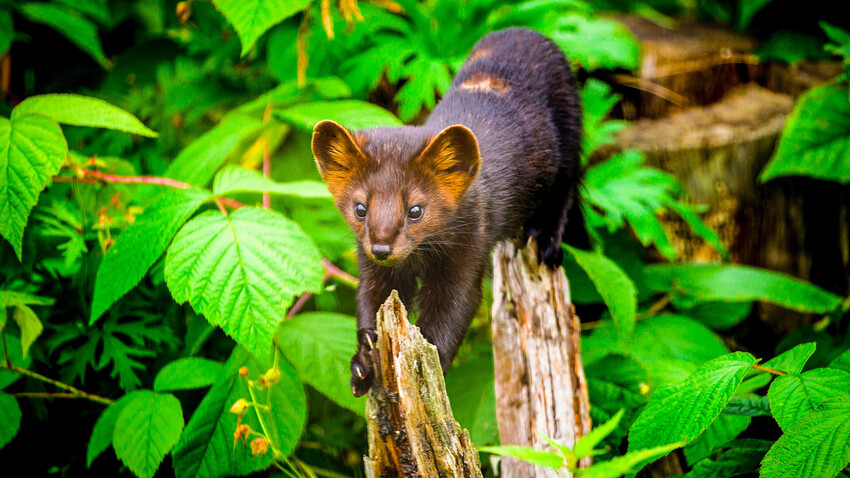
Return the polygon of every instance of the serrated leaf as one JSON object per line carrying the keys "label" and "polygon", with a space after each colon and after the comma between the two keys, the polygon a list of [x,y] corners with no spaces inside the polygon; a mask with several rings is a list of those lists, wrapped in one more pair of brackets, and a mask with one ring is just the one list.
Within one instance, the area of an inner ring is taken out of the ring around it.
{"label": "serrated leaf", "polygon": [[624,414],[624,410],[619,410],[613,417],[604,424],[596,426],[588,433],[580,438],[574,445],[573,450],[576,459],[580,459],[592,455],[597,445],[617,428]]}
{"label": "serrated leaf", "polygon": [[622,24],[614,20],[600,17],[591,17],[581,14],[566,14],[558,17],[551,31],[546,33],[559,45],[571,61],[575,61],[589,71],[602,68],[607,69],[622,69],[633,70],[637,68],[640,56],[640,46],[634,35]]}
{"label": "serrated leaf", "polygon": [[520,459],[528,463],[555,470],[560,470],[564,465],[564,458],[560,454],[541,450],[536,450],[530,447],[511,445],[503,446],[491,446],[478,448],[479,451],[492,454]]}
{"label": "serrated leaf", "polygon": [[31,210],[36,203],[40,192],[50,183],[52,176],[58,173],[65,159],[68,149],[66,141],[58,124],[50,118],[38,115],[28,115],[9,120],[0,117],[0,233],[12,246],[20,261],[23,233]]}
{"label": "serrated leaf", "polygon": [[148,137],[158,137],[157,133],[147,127],[139,120],[128,112],[101,99],[72,94],[47,94],[29,97],[22,102],[13,110],[12,119],[29,114],[39,114],[49,117],[62,124],[112,129]]}
{"label": "serrated leaf", "polygon": [[107,407],[101,414],[95,423],[92,432],[87,449],[86,460],[86,465],[89,469],[93,461],[112,444],[114,428],[121,411],[140,394],[146,394],[150,391],[137,391],[126,394]]}
{"label": "serrated leaf", "polygon": [[150,268],[163,253],[177,231],[211,195],[201,190],[168,188],[159,193],[145,212],[140,216],[120,234],[104,256],[98,271],[95,284],[89,323],[94,324],[101,315],[120,298],[140,282]]}
{"label": "serrated leaf", "polygon": [[112,66],[103,51],[100,39],[95,24],[83,17],[77,12],[54,4],[33,2],[19,6],[18,11],[30,21],[46,25],[56,30],[105,68]]}
{"label": "serrated leaf", "polygon": [[293,222],[273,211],[247,207],[235,211],[226,216],[217,211],[209,211],[194,218],[183,226],[169,248],[165,263],[165,280],[174,298],[178,303],[189,302],[195,310],[223,330],[259,358],[267,359],[271,351],[273,336],[293,296],[306,291],[317,292],[321,289],[323,272],[318,251],[308,236]]}
{"label": "serrated leaf", "polygon": [[[280,351],[298,371],[302,381],[306,382],[338,404],[362,416],[365,414],[365,397],[354,398],[349,385],[351,375],[350,361],[357,348],[356,336],[357,328],[356,320],[352,317],[330,312],[308,312],[296,316],[282,323],[277,333],[276,343]],[[315,373],[319,369],[323,373]]]}
{"label": "serrated leaf", "polygon": [[36,339],[41,333],[43,329],[43,325],[31,308],[20,303],[14,310],[13,314],[13,318],[18,325],[21,331],[21,342],[23,357],[26,358],[28,353],[29,348]]}
{"label": "serrated leaf", "polygon": [[684,447],[683,451],[688,463],[692,465],[698,461],[710,455],[717,448],[724,445],[734,439],[750,425],[752,419],[748,416],[733,415],[721,413],[713,423],[694,441]]}
{"label": "serrated leaf", "polygon": [[748,394],[743,396],[733,396],[723,411],[725,414],[751,417],[756,416],[767,416],[771,415],[770,408],[770,403],[768,397],[752,394]]}
{"label": "serrated leaf", "polygon": [[763,460],[760,474],[760,478],[796,478],[823,477],[830,478],[835,476],[850,463],[850,397],[838,397],[822,403],[818,408],[795,424],[770,448]]}
{"label": "serrated leaf", "polygon": [[453,365],[452,372],[445,376],[446,392],[449,397],[455,419],[461,426],[469,431],[473,444],[480,446],[499,443],[498,426],[496,415],[495,386],[495,376],[492,352],[473,358],[457,365]]}
{"label": "serrated leaf", "polygon": [[590,252],[564,245],[566,249],[572,254],[576,261],[587,274],[602,297],[611,314],[614,323],[622,337],[627,338],[631,336],[634,329],[637,303],[637,293],[634,284],[625,272],[615,263],[598,252]]}
{"label": "serrated leaf", "polygon": [[166,365],[158,372],[154,382],[154,390],[158,392],[178,390],[184,390],[208,387],[215,382],[222,369],[222,363],[199,357],[185,357],[172,361]]}
{"label": "serrated leaf", "polygon": [[850,397],[850,373],[844,371],[827,368],[818,368],[799,374],[789,374],[776,378],[769,389],[768,394],[773,415],[782,430],[787,432],[796,423],[823,402],[831,398],[843,396]]}
{"label": "serrated leaf", "polygon": [[244,56],[254,45],[259,37],[278,23],[306,8],[310,5],[310,0],[215,0],[214,3],[217,8],[234,28],[241,39],[242,48],[241,55]]}
{"label": "serrated leaf", "polygon": [[620,99],[619,95],[612,94],[610,85],[594,78],[589,78],[580,92],[583,115],[582,125],[584,129],[583,142],[584,155],[588,156],[599,147],[614,141],[614,134],[627,126],[625,121],[615,120],[603,121]]}
{"label": "serrated leaf", "polygon": [[764,367],[792,374],[797,374],[801,372],[808,360],[816,350],[816,342],[809,342],[795,346],[791,349],[786,351],[763,364]]}
{"label": "serrated leaf", "polygon": [[593,465],[580,475],[584,478],[617,478],[625,474],[635,471],[643,463],[649,462],[666,455],[672,451],[682,446],[684,443],[674,443],[666,445],[629,452],[625,455],[611,459],[611,460]]}
{"label": "serrated leaf", "polygon": [[847,86],[827,85],[813,88],[800,98],[788,118],[773,157],[759,177],[761,182],[784,176],[805,176],[847,184],[850,180],[850,114]]}
{"label": "serrated leaf", "polygon": [[756,471],[764,455],[772,444],[769,440],[741,439],[729,443],[729,447],[717,456],[699,461],[690,472],[683,476],[683,478],[731,478]]}
{"label": "serrated leaf", "polygon": [[829,367],[830,368],[842,370],[850,373],[850,350],[847,350],[837,357],[830,362]]}
{"label": "serrated leaf", "polygon": [[825,313],[833,310],[841,304],[841,298],[834,294],[812,284],[781,273],[746,266],[736,265],[683,264],[679,265],[666,264],[649,266],[645,270],[645,278],[648,286],[656,291],[671,292],[693,302],[716,301],[726,301],[733,302],[759,300],[806,313]]}
{"label": "serrated leaf", "polygon": [[336,101],[319,101],[297,104],[281,110],[274,112],[275,116],[302,129],[312,130],[317,123],[326,119],[334,120],[349,129],[355,130],[379,126],[398,126],[402,124],[400,120],[387,110],[368,102],[357,100],[340,100]]}
{"label": "serrated leaf", "polygon": [[757,360],[751,355],[740,351],[713,359],[702,366],[682,383],[659,388],[631,428],[629,435],[629,450],[660,446],[675,442],[690,443],[705,431],[719,415],[743,380],[746,373]]}
{"label": "serrated leaf", "polygon": [[22,414],[19,405],[15,397],[4,392],[0,392],[0,450],[17,435],[20,425]]}
{"label": "serrated leaf", "polygon": [[[272,462],[271,453],[258,457],[252,456],[249,448],[240,443],[235,443],[233,434],[237,424],[237,416],[228,411],[234,402],[241,398],[249,399],[250,395],[244,378],[238,375],[240,367],[245,366],[249,371],[250,378],[254,379],[268,369],[270,365],[256,360],[242,348],[236,347],[216,381],[194,413],[173,453],[173,464],[177,478],[190,477],[201,478],[227,476],[241,476],[268,468]],[[306,422],[306,399],[303,388],[293,367],[283,359],[279,365],[282,379],[272,387],[269,403],[271,407],[272,429],[277,431],[276,435],[271,437],[284,455],[289,455],[297,444]],[[246,424],[253,430],[262,431],[254,408],[243,416],[241,423]],[[258,392],[258,398],[265,403],[265,392]]]}
{"label": "serrated leaf", "polygon": [[117,456],[139,478],[152,478],[165,456],[178,441],[184,426],[184,419],[180,403],[172,394],[158,394],[147,391],[138,391],[134,397],[121,411],[115,423],[113,435],[113,444]]}
{"label": "serrated leaf", "polygon": [[304,180],[285,183],[279,183],[264,177],[259,172],[236,166],[226,166],[215,177],[213,188],[214,193],[220,196],[234,193],[255,192],[267,192],[282,195],[304,198],[328,198],[332,197],[325,184],[319,181],[309,180]]}

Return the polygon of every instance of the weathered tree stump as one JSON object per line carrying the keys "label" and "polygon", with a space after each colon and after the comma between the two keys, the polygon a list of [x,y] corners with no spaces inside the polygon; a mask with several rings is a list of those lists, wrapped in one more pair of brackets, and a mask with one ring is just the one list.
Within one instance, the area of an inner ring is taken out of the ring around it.
{"label": "weathered tree stump", "polygon": [[480,462],[467,430],[461,428],[455,420],[445,389],[445,385],[437,350],[423,338],[417,327],[408,322],[406,309],[399,299],[397,292],[393,291],[377,313],[378,343],[372,354],[375,365],[375,385],[370,389],[367,404],[369,455],[365,460],[366,476],[371,478],[408,477],[481,477]]}
{"label": "weathered tree stump", "polygon": [[[527,247],[520,249],[508,242],[498,245],[493,258],[494,267],[492,321],[498,426],[502,445],[524,445],[542,449],[547,446],[539,432],[569,447],[590,430],[588,391],[580,357],[580,325],[571,303],[568,283],[562,268],[554,271],[537,263],[536,244],[532,241]],[[511,458],[502,459],[501,476],[505,478],[564,477],[570,473],[543,469]]]}

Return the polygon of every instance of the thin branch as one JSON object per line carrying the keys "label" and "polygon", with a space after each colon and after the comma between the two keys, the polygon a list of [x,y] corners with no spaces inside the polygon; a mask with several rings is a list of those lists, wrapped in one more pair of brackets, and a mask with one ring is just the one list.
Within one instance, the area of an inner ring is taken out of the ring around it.
{"label": "thin branch", "polygon": [[670,89],[657,84],[647,79],[635,77],[630,75],[617,74],[612,77],[621,84],[627,86],[655,95],[679,107],[686,107],[689,103],[688,98]]}
{"label": "thin branch", "polygon": [[51,393],[29,392],[24,392],[20,393],[13,393],[12,395],[17,397],[40,398],[68,398],[72,399],[83,398],[82,396],[71,393]]}
{"label": "thin branch", "polygon": [[89,400],[107,405],[114,403],[113,400],[81,390],[69,385],[47,377],[37,373],[15,365],[13,364],[8,364],[8,365],[0,368],[5,368],[12,371],[53,385],[61,389],[68,390],[70,394],[77,398],[84,398]]}
{"label": "thin branch", "polygon": [[359,280],[357,278],[341,269],[337,266],[332,263],[327,259],[323,257],[322,263],[325,268],[326,272],[340,281],[352,287],[352,288],[356,288],[359,284]]}
{"label": "thin branch", "polygon": [[313,294],[309,292],[306,292],[299,297],[295,303],[290,309],[286,315],[285,320],[288,320],[295,316],[304,306]]}
{"label": "thin branch", "polygon": [[782,371],[765,367],[755,364],[754,363],[753,368],[759,370],[773,374],[778,375],[787,375],[787,373]]}

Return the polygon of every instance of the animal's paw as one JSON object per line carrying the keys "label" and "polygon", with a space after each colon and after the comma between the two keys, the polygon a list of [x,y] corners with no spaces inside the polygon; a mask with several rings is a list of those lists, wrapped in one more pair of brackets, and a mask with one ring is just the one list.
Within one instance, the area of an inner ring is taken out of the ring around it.
{"label": "animal's paw", "polygon": [[563,251],[560,234],[555,235],[541,234],[537,237],[538,247],[538,261],[554,269],[562,265],[563,258]]}
{"label": "animal's paw", "polygon": [[377,333],[375,329],[362,329],[358,331],[358,339],[359,347],[358,351],[351,360],[351,373],[352,375],[350,383],[352,392],[354,396],[359,397],[367,393],[373,383],[373,365],[370,352],[377,344]]}

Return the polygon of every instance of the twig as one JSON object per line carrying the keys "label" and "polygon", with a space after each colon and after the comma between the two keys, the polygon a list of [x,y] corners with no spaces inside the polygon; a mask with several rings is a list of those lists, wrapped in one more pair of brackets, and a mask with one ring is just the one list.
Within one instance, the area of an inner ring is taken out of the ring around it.
{"label": "twig", "polygon": [[782,371],[765,367],[755,364],[754,363],[753,368],[759,370],[773,374],[778,375],[787,375],[787,373]]}
{"label": "twig", "polygon": [[110,399],[78,389],[74,387],[26,369],[12,364],[8,364],[4,367],[1,367],[38,380],[51,384],[59,388],[69,391],[73,398],[85,398],[92,401],[108,405],[110,405],[115,402]]}
{"label": "twig", "polygon": [[11,394],[17,397],[40,398],[69,398],[73,399],[78,398],[84,398],[79,395],[72,393],[49,393],[27,392],[20,392]]}
{"label": "twig", "polygon": [[322,263],[326,270],[328,274],[355,289],[359,284],[359,280],[357,278],[341,269],[335,265],[325,258],[323,258]]}
{"label": "twig", "polygon": [[309,292],[305,292],[307,293],[302,294],[288,312],[284,320],[288,320],[295,316],[303,307],[309,299],[313,294]]}
{"label": "twig", "polygon": [[647,79],[630,76],[630,75],[617,74],[612,77],[622,84],[657,96],[679,107],[686,107],[689,103],[688,98],[670,89],[654,83]]}

